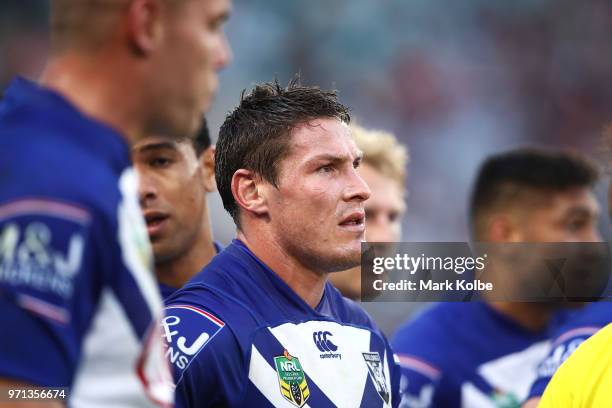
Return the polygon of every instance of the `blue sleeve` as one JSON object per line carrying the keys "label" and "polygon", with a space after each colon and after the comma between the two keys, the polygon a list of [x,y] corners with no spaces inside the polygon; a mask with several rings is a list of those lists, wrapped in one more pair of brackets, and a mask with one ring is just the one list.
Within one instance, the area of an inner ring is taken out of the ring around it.
{"label": "blue sleeve", "polygon": [[557,337],[553,342],[550,352],[538,367],[536,379],[530,389],[527,400],[537,397],[541,397],[554,374],[561,365],[583,342],[596,332],[598,328],[594,327],[583,327],[570,330]]}
{"label": "blue sleeve", "polygon": [[4,328],[0,341],[0,376],[43,386],[69,386],[73,378],[79,352],[79,318],[74,311],[75,295],[83,270],[93,267],[86,255],[90,239],[91,217],[89,212],[71,204],[55,202],[44,199],[30,199],[0,204],[0,311],[0,326]]}
{"label": "blue sleeve", "polygon": [[392,341],[392,346],[397,356],[401,370],[400,390],[401,398],[400,408],[421,408],[456,405],[456,401],[460,401],[460,397],[445,377],[445,370],[440,364],[440,359],[444,358],[443,354],[446,350],[437,343],[427,339],[441,338],[440,334],[436,332],[437,327],[432,325],[433,319],[428,318],[413,321],[399,329]]}
{"label": "blue sleeve", "polygon": [[242,351],[231,329],[222,321],[207,311],[196,306],[180,305],[168,305],[162,327],[167,343],[166,355],[172,365],[176,388],[176,408],[213,407],[235,406],[240,403],[246,383],[247,369]]}
{"label": "blue sleeve", "polygon": [[419,358],[409,355],[399,353],[398,358],[401,369],[400,392],[400,408],[424,408],[437,406],[436,400],[440,389],[440,383],[441,375],[439,370],[431,364]]}

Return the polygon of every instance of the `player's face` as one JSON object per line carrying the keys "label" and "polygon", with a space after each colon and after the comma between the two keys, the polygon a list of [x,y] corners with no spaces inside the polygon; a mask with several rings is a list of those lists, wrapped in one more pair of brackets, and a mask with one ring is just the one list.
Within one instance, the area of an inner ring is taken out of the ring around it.
{"label": "player's face", "polygon": [[[535,199],[539,203],[524,211],[512,241],[531,243],[564,243],[601,242],[601,237],[598,230],[599,207],[591,188],[578,187],[562,192],[532,193],[546,196]],[[608,268],[604,267],[601,249],[598,245],[559,245],[555,246],[530,246],[527,251],[520,246],[508,252],[508,259],[514,270],[513,281],[521,294],[530,293],[535,288],[552,286],[550,270],[542,264],[541,259],[550,259],[565,258],[562,270],[562,280],[565,284],[564,294],[568,296],[591,296],[596,293],[601,293],[602,282],[607,282],[607,274]]]}
{"label": "player's face", "polygon": [[156,263],[167,262],[185,253],[193,247],[203,226],[206,202],[205,197],[207,191],[212,189],[212,176],[209,170],[202,163],[203,157],[211,152],[205,151],[198,159],[190,141],[177,142],[151,136],[136,144],[133,149],[134,164],[139,176],[139,196],[154,254]]}
{"label": "player's face", "polygon": [[[364,203],[366,218],[366,241],[375,242],[397,242],[401,240],[402,231],[401,221],[406,209],[402,189],[395,180],[384,175],[366,163],[362,163],[358,169],[358,173],[370,188],[371,196]],[[361,296],[361,269],[357,267],[330,275],[330,280],[345,296],[355,299]]]}
{"label": "player's face", "polygon": [[283,250],[314,270],[321,272],[343,270],[356,265],[360,262],[360,247],[365,231],[365,214],[363,203],[370,195],[370,190],[356,170],[360,162],[360,153],[350,135],[348,126],[337,119],[318,119],[293,129],[290,145],[290,153],[279,165],[278,189],[271,188],[268,200],[269,215],[276,237]]}
{"label": "player's face", "polygon": [[550,193],[547,205],[538,206],[530,210],[523,219],[517,231],[516,241],[529,242],[598,242],[602,240],[597,228],[599,213],[599,206],[591,189],[583,187],[577,187],[564,192]]}
{"label": "player's face", "polygon": [[199,126],[202,114],[208,110],[218,87],[218,71],[227,65],[231,58],[231,51],[222,26],[229,15],[231,5],[230,0],[182,0],[175,11],[167,21],[165,44],[159,58],[158,75],[158,82],[162,82],[163,93],[160,97],[169,111],[166,116],[174,123],[172,134],[184,135],[193,134]]}
{"label": "player's face", "polygon": [[371,166],[364,163],[359,167],[358,172],[370,188],[371,192],[370,198],[364,202],[366,217],[366,240],[372,242],[398,242],[401,238],[401,220],[405,210],[405,204],[401,188],[396,181],[382,174]]}

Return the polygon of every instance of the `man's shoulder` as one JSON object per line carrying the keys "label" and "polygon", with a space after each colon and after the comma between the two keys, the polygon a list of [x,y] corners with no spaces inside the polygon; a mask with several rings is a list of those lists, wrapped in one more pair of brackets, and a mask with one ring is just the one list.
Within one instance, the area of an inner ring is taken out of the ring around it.
{"label": "man's shoulder", "polygon": [[554,330],[552,338],[553,342],[553,348],[560,345],[566,346],[572,344],[577,345],[611,322],[612,322],[612,303],[606,302],[597,302],[586,305],[583,309],[574,313]]}
{"label": "man's shoulder", "polygon": [[240,339],[248,338],[250,332],[260,325],[261,319],[255,310],[249,304],[226,288],[210,285],[200,281],[193,281],[176,291],[165,300],[167,315],[174,314],[190,316],[189,321],[199,322],[216,331],[228,326]]}
{"label": "man's shoulder", "polygon": [[[471,305],[460,303],[438,303],[426,307],[413,318],[401,326],[391,338],[392,349],[398,354],[402,366],[414,362],[419,365],[423,363],[434,366],[436,370],[444,371],[448,370],[453,371],[454,365],[460,362],[465,365],[466,361],[472,361],[479,352],[476,341],[482,337],[469,335],[472,331],[466,324],[478,325],[478,313],[475,309],[481,305]],[[458,343],[463,343],[460,348],[464,351],[457,354]],[[471,314],[471,318],[467,316]]]}
{"label": "man's shoulder", "polygon": [[465,308],[465,304],[451,303],[438,303],[427,306],[421,310],[416,312],[415,316],[401,325],[394,336],[394,339],[398,342],[404,340],[408,340],[417,336],[425,336],[432,341],[441,341],[445,342],[450,341],[445,335],[456,330],[457,326],[461,325],[458,318],[460,318],[462,313],[469,313],[472,308]]}
{"label": "man's shoulder", "polygon": [[570,316],[558,329],[559,332],[565,332],[569,330],[581,327],[598,327],[600,328],[612,322],[612,302],[601,301],[586,305],[583,309],[578,311]]}
{"label": "man's shoulder", "polygon": [[363,309],[359,303],[351,299],[344,297],[329,281],[326,285],[326,292],[327,290],[331,309],[333,309],[333,316],[339,321],[344,324],[366,327],[370,329],[378,330],[378,329],[374,321],[368,313]]}
{"label": "man's shoulder", "polygon": [[0,172],[10,178],[12,182],[4,192],[9,196],[44,196],[78,203],[85,206],[112,202],[114,196],[118,202],[119,192],[118,186],[120,174],[129,166],[129,154],[125,142],[112,130],[80,114],[65,102],[43,94],[40,99],[31,96],[15,102],[3,101],[0,112]]}

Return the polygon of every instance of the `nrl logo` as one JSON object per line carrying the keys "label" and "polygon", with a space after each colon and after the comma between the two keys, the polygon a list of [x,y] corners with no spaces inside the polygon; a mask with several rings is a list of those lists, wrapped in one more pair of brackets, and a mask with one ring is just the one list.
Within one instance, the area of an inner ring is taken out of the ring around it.
{"label": "nrl logo", "polygon": [[368,368],[369,374],[374,383],[374,384],[379,395],[385,403],[389,403],[389,399],[390,395],[388,390],[381,360],[380,356],[378,352],[374,352],[370,353],[362,353],[364,359]]}
{"label": "nrl logo", "polygon": [[286,349],[283,356],[278,356],[274,358],[275,365],[279,381],[281,393],[287,400],[298,407],[302,407],[309,398],[310,393],[304,372],[298,358],[290,355]]}

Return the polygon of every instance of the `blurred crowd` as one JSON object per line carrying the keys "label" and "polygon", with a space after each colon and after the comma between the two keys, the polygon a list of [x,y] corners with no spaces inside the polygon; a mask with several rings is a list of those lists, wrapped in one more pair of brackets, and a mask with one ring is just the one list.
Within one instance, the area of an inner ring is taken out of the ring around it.
{"label": "blurred crowd", "polygon": [[[523,144],[534,144],[572,147],[588,153],[597,153],[600,131],[608,119],[612,102],[611,87],[604,86],[612,69],[612,59],[606,39],[612,36],[612,5],[607,1],[536,0],[455,2],[434,0],[372,2],[364,0],[289,2],[281,0],[237,0],[234,5],[235,12],[227,27],[228,37],[234,49],[235,62],[221,74],[221,90],[209,116],[213,140],[226,112],[236,103],[240,91],[255,82],[269,80],[276,75],[282,83],[300,70],[306,83],[339,89],[342,98],[362,124],[391,131],[410,146],[412,161],[407,185],[409,194],[407,215],[404,220],[404,239],[417,241],[457,241],[466,239],[465,206],[469,185],[479,162],[490,153]],[[47,52],[47,2],[41,1],[24,3],[16,0],[4,0],[0,6],[0,85],[4,86],[17,71],[33,77],[38,75]],[[231,239],[233,227],[216,200],[212,209],[215,219],[225,221],[214,226],[216,236],[225,243]]]}

